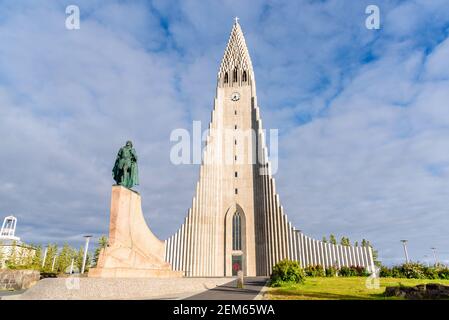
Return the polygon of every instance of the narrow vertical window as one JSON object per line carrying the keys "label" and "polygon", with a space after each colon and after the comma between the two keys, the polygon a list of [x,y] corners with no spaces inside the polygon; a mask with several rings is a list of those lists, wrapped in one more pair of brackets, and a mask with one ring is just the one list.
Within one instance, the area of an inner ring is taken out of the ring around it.
{"label": "narrow vertical window", "polygon": [[235,188],[235,194],[238,194],[238,190],[239,189]]}
{"label": "narrow vertical window", "polygon": [[236,170],[235,175],[236,179],[238,176],[238,172]]}
{"label": "narrow vertical window", "polygon": [[228,74],[226,71],[224,78],[224,82],[225,84],[229,82],[228,75]]}
{"label": "narrow vertical window", "polygon": [[237,115],[237,111],[236,109],[234,114]]}
{"label": "narrow vertical window", "polygon": [[235,68],[233,72],[233,82],[237,82],[237,74],[238,76],[237,68]]}
{"label": "narrow vertical window", "polygon": [[235,250],[240,250],[242,249],[241,240],[241,220],[240,213],[236,212],[233,217],[232,226],[233,242],[232,249]]}
{"label": "narrow vertical window", "polygon": [[247,81],[247,75],[246,71],[243,71],[242,77],[242,81],[245,82]]}

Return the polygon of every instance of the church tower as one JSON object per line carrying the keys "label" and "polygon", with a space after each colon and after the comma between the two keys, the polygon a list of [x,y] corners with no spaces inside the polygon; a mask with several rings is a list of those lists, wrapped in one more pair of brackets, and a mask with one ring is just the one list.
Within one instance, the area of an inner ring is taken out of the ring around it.
{"label": "church tower", "polygon": [[308,237],[292,227],[280,203],[268,158],[257,99],[255,78],[251,60],[240,24],[236,18],[218,71],[216,94],[205,148],[195,195],[184,222],[175,234],[165,241],[165,260],[171,264],[173,270],[184,271],[186,276],[233,276],[241,269],[246,276],[269,275],[274,264],[283,259],[297,260],[304,266],[309,265],[334,266],[338,267],[355,265],[371,267],[373,263],[371,249],[367,247],[353,247],[328,244]]}

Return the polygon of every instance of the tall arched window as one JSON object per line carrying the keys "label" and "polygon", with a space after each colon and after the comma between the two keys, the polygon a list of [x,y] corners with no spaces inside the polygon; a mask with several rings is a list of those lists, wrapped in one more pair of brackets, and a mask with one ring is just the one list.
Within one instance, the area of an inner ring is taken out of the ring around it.
{"label": "tall arched window", "polygon": [[235,68],[233,72],[233,82],[237,82],[237,77],[238,73],[237,72],[237,68]]}
{"label": "tall arched window", "polygon": [[247,75],[246,71],[243,71],[242,77],[242,81],[245,82],[247,81]]}
{"label": "tall arched window", "polygon": [[242,250],[241,231],[241,218],[240,213],[236,212],[233,217],[232,224],[232,237],[233,235],[232,242],[232,249],[235,250]]}
{"label": "tall arched window", "polygon": [[225,84],[229,82],[228,78],[228,74],[226,71],[224,78],[224,82]]}

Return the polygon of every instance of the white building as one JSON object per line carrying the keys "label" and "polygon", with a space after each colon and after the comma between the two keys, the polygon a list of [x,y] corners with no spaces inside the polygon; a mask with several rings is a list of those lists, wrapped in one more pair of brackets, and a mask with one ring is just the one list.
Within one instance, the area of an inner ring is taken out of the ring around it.
{"label": "white building", "polygon": [[6,264],[10,259],[14,259],[16,264],[25,264],[28,260],[34,256],[36,250],[32,247],[27,245],[20,241],[20,237],[17,237],[15,234],[17,223],[17,219],[13,216],[7,216],[4,220],[2,226],[0,230],[0,268],[4,268]]}
{"label": "white building", "polygon": [[6,216],[4,220],[2,226],[0,230],[0,241],[4,240],[19,241],[20,241],[20,238],[15,236],[15,232],[17,223],[17,219],[13,216]]}

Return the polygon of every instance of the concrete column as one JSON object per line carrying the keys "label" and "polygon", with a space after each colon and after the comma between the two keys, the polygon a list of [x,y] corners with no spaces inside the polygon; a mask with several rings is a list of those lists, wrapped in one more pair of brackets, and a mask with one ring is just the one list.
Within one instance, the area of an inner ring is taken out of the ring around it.
{"label": "concrete column", "polygon": [[171,242],[172,236],[170,236],[166,241],[166,246],[168,249],[167,248],[168,256],[167,262],[173,267],[172,262],[172,257]]}
{"label": "concrete column", "polygon": [[368,271],[370,272],[374,272],[375,268],[373,256],[372,248],[368,246],[368,252],[369,260],[370,262]]}
{"label": "concrete column", "polygon": [[180,245],[178,251],[179,258],[179,262],[178,266],[179,270],[184,270],[183,268],[184,262],[184,258],[183,254],[184,250],[185,236],[184,229],[185,231],[185,226],[183,223],[180,230],[180,240],[181,238]]}
{"label": "concrete column", "polygon": [[[279,203],[280,201],[278,200],[279,210],[281,221],[282,243],[282,260],[288,258],[288,239],[286,225],[287,227],[286,216],[284,215],[283,208]],[[278,199],[279,199],[278,195],[276,195],[277,199]]]}
{"label": "concrete column", "polygon": [[328,260],[328,267],[332,267],[333,265],[332,256],[332,252],[331,245],[328,243],[326,243],[326,247]]}
{"label": "concrete column", "polygon": [[313,253],[314,265],[318,265],[319,263],[318,257],[317,242],[314,238],[312,241],[313,247]]}
{"label": "concrete column", "polygon": [[204,252],[205,247],[204,238],[205,233],[204,228],[205,225],[204,220],[204,215],[205,207],[207,204],[207,198],[205,193],[205,189],[207,186],[207,169],[205,165],[201,165],[202,169],[202,176],[200,180],[200,191],[198,211],[198,245],[197,243],[198,252],[196,262],[197,260],[197,275],[200,276],[204,274],[204,263],[206,259]]}
{"label": "concrete column", "polygon": [[300,245],[300,253],[302,265],[303,269],[306,265],[306,259],[305,246],[305,242],[304,235],[301,231],[301,233],[299,233]]}
{"label": "concrete column", "polygon": [[177,237],[178,233],[177,232],[173,235],[172,240],[172,266],[173,270],[177,270],[176,268],[177,258],[176,254],[177,244]]}
{"label": "concrete column", "polygon": [[350,265],[348,254],[348,249],[347,251],[348,247],[347,246],[343,246],[344,254],[345,262],[347,267],[351,266]]}
{"label": "concrete column", "polygon": [[343,263],[342,258],[340,247],[340,245],[336,244],[338,245],[335,245],[335,247],[337,258],[338,268],[341,268],[343,266],[342,261]]}
{"label": "concrete column", "polygon": [[307,238],[308,255],[309,259],[309,265],[313,265],[314,263],[313,256],[312,243],[312,239],[308,237]]}
{"label": "concrete column", "polygon": [[319,254],[317,246],[317,242],[314,238],[312,241],[313,245],[313,253],[314,261],[314,265],[319,265],[320,263],[319,258]]}
{"label": "concrete column", "polygon": [[363,247],[363,251],[364,261],[365,262],[364,265],[365,268],[368,268],[369,264],[368,254],[367,249],[367,247]]}
{"label": "concrete column", "polygon": [[277,198],[278,197],[274,196],[275,202],[274,201],[275,206],[274,211],[275,209],[276,221],[276,236],[277,242],[276,246],[277,248],[277,252],[276,263],[282,260],[283,253],[282,240],[282,231],[281,220],[278,203]]}
{"label": "concrete column", "polygon": [[291,259],[295,261],[299,261],[298,250],[298,245],[297,247],[298,241],[298,239],[295,231],[290,222],[289,225],[289,231],[290,243],[291,243],[290,247],[290,251]]}
{"label": "concrete column", "polygon": [[322,241],[319,241],[320,253],[320,260],[322,263],[323,268],[324,268],[328,267],[326,265],[326,257],[324,252],[323,243]]}
{"label": "concrete column", "polygon": [[185,254],[186,260],[186,275],[190,277],[191,275],[192,277],[192,256],[193,252],[192,247],[193,243],[193,222],[192,224],[193,214],[192,209],[189,209],[188,221],[187,223],[188,229],[187,227],[188,235],[187,239],[186,256]]}
{"label": "concrete column", "polygon": [[307,242],[308,254],[309,262],[308,260],[308,265],[312,265],[314,264],[312,248],[312,239],[309,237],[307,237]]}

